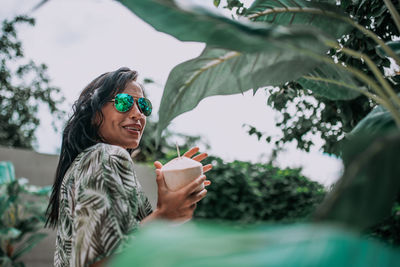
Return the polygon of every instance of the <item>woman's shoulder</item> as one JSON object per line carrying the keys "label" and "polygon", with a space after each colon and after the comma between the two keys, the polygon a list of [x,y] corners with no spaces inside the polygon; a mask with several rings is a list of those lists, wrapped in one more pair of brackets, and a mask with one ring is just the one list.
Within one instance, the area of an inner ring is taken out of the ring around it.
{"label": "woman's shoulder", "polygon": [[99,143],[87,148],[79,154],[75,160],[74,169],[78,169],[79,171],[84,173],[91,172],[101,169],[108,166],[117,164],[118,165],[122,164],[122,165],[131,167],[134,164],[127,150],[121,147],[113,145],[102,143]]}
{"label": "woman's shoulder", "polygon": [[88,148],[84,151],[84,153],[89,154],[96,154],[113,155],[118,155],[130,158],[130,155],[127,150],[119,146],[103,143],[98,143]]}
{"label": "woman's shoulder", "polygon": [[98,143],[84,150],[80,155],[80,159],[76,166],[76,174],[80,183],[84,184],[91,183],[96,183],[96,181],[103,183],[106,179],[108,184],[112,184],[116,183],[121,184],[121,179],[124,180],[126,179],[131,180],[134,175],[134,169],[133,162],[128,151],[121,147],[103,143]]}
{"label": "woman's shoulder", "polygon": [[122,147],[108,144],[104,143],[99,143],[87,148],[78,155],[76,161],[81,163],[81,164],[97,162],[99,164],[108,164],[113,161],[118,160],[123,161],[127,161],[133,163],[130,155],[128,151]]}

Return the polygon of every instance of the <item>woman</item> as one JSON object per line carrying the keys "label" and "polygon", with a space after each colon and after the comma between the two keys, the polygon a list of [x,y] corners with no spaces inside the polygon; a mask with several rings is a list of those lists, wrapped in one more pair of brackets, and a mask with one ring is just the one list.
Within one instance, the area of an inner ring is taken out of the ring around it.
{"label": "woman", "polygon": [[[146,116],[150,115],[152,107],[150,101],[144,97],[144,93],[140,84],[136,82],[138,73],[127,68],[121,68],[116,71],[103,74],[91,82],[83,91],[73,107],[73,114],[68,121],[63,133],[62,147],[50,201],[47,211],[48,217],[46,225],[57,229],[56,251],[54,260],[55,266],[99,266],[111,255],[121,250],[129,235],[133,231],[141,224],[157,219],[184,220],[191,218],[198,201],[205,197],[207,190],[195,192],[196,188],[202,183],[210,185],[203,175],[177,192],[168,191],[161,170],[161,162],[155,162],[158,191],[157,208],[153,211],[147,198],[142,191],[134,170],[130,152],[138,146],[146,123]],[[193,148],[184,155],[191,158],[198,152],[198,148]],[[208,156],[203,152],[192,159],[200,161]],[[211,169],[211,165],[205,165],[202,170],[205,172]]]}

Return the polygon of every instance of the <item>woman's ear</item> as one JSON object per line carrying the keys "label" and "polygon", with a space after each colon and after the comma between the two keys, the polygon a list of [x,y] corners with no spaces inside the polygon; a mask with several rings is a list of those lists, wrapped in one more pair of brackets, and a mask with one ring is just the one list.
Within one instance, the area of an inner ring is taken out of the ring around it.
{"label": "woman's ear", "polygon": [[99,139],[99,142],[103,140],[103,138],[100,131],[100,128],[103,121],[103,117],[101,113],[102,112],[97,112],[93,118],[91,123],[94,130],[97,131],[97,135]]}
{"label": "woman's ear", "polygon": [[101,112],[96,112],[92,120],[92,124],[95,128],[96,127],[100,128],[101,125],[103,120],[103,116],[102,116]]}

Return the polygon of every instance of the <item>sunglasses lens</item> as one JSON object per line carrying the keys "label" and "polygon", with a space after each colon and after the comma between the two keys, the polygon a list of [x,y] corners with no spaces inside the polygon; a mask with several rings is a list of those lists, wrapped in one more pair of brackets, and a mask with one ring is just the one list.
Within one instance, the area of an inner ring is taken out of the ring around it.
{"label": "sunglasses lens", "polygon": [[127,94],[121,93],[123,94],[117,94],[114,101],[115,107],[119,112],[127,112],[133,106],[134,102],[134,101],[133,97]]}
{"label": "sunglasses lens", "polygon": [[150,101],[146,98],[139,98],[138,100],[138,104],[139,108],[141,111],[145,116],[149,116],[151,114],[152,110],[152,105]]}

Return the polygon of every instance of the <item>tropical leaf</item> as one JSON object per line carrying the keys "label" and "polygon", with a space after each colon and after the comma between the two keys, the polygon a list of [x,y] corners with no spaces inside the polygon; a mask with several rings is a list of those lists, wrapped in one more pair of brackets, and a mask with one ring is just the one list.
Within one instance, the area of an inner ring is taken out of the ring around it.
{"label": "tropical leaf", "polygon": [[374,241],[363,238],[348,231],[330,226],[323,226],[316,224],[302,224],[281,226],[275,225],[260,225],[244,228],[208,223],[186,224],[179,227],[173,227],[156,223],[143,229],[131,241],[130,245],[124,252],[113,259],[109,266],[178,266],[182,267],[221,266],[239,267],[246,266],[252,267],[257,266],[302,266],[315,267],[319,266],[330,267],[342,266],[347,267],[398,266],[400,262],[400,255],[399,251]]}
{"label": "tropical leaf", "polygon": [[7,241],[12,239],[16,239],[22,232],[18,229],[12,227],[8,227],[6,228],[0,229],[0,241],[7,240]]}
{"label": "tropical leaf", "polygon": [[[390,41],[385,44],[390,48],[391,48],[396,55],[400,55],[400,41]],[[377,46],[376,49],[377,54],[382,57],[386,57],[388,56],[384,50],[383,51],[382,46]]]}
{"label": "tropical leaf", "polygon": [[334,65],[325,64],[318,67],[311,72],[299,79],[297,82],[302,85],[303,88],[310,90],[317,95],[327,98],[331,100],[348,100],[353,99],[359,96],[360,94],[359,90],[367,90],[365,89],[359,88],[359,84],[357,82],[350,73]]}
{"label": "tropical leaf", "polygon": [[395,129],[396,125],[391,114],[387,110],[381,106],[377,106],[365,117],[359,122],[349,135],[350,136],[356,135],[362,132],[367,132],[373,134],[386,131]]}
{"label": "tropical leaf", "polygon": [[15,171],[12,162],[6,161],[0,161],[0,184],[2,184],[14,181],[15,179]]}
{"label": "tropical leaf", "polygon": [[315,219],[321,221],[335,221],[356,228],[364,229],[372,226],[378,223],[385,217],[390,215],[394,200],[400,190],[400,164],[398,164],[398,154],[400,150],[400,132],[397,131],[384,134],[380,133],[372,135],[367,132],[361,132],[351,137],[349,141],[344,143],[343,148],[343,159],[345,167],[344,174],[335,187],[318,209],[315,215]]}
{"label": "tropical leaf", "polygon": [[330,4],[326,3],[328,1],[316,1],[294,0],[256,0],[247,10],[245,16],[255,21],[262,21],[267,23],[287,26],[290,25],[311,25],[336,38],[339,38],[350,31],[353,27],[351,25],[341,18],[348,17],[343,11],[336,7],[336,1],[330,1]]}
{"label": "tropical leaf", "polygon": [[12,256],[12,259],[15,260],[22,256],[24,254],[28,252],[42,240],[48,235],[44,233],[36,233],[34,234],[33,234],[25,241],[18,247],[17,247]]}
{"label": "tropical leaf", "polygon": [[5,256],[0,256],[0,266],[5,267],[15,267],[15,265],[11,260],[9,257]]}
{"label": "tropical leaf", "polygon": [[391,14],[394,21],[396,25],[398,30],[400,31],[400,16],[394,5],[391,0],[384,0],[384,2]]}
{"label": "tropical leaf", "polygon": [[252,89],[255,91],[260,87],[267,86],[279,85],[289,80],[294,80],[316,67],[316,61],[307,59],[294,51],[281,52],[255,53],[241,53],[222,49],[206,47],[202,54],[197,58],[185,62],[175,67],[170,74],[163,95],[160,106],[157,130],[159,136],[173,118],[196,107],[201,100],[208,96],[236,94]]}
{"label": "tropical leaf", "polygon": [[214,0],[213,2],[214,6],[218,7],[220,4],[220,0]]}
{"label": "tropical leaf", "polygon": [[267,25],[264,23],[253,22],[247,19],[239,20],[232,19],[224,15],[210,3],[210,5],[206,5],[203,1],[187,0],[176,1],[170,0],[120,0],[120,2],[142,19],[151,25],[157,30],[171,35],[182,41],[191,41],[204,42],[210,45],[231,50],[246,52],[251,52],[281,49],[305,49],[320,54],[324,54],[327,49],[325,45],[326,37],[322,32],[308,26],[300,25],[296,27],[288,27],[277,25]]}
{"label": "tropical leaf", "polygon": [[48,195],[51,191],[52,187],[50,186],[40,187],[42,186],[29,185],[25,185],[23,186],[22,187],[22,191],[30,194],[40,196],[44,196]]}

